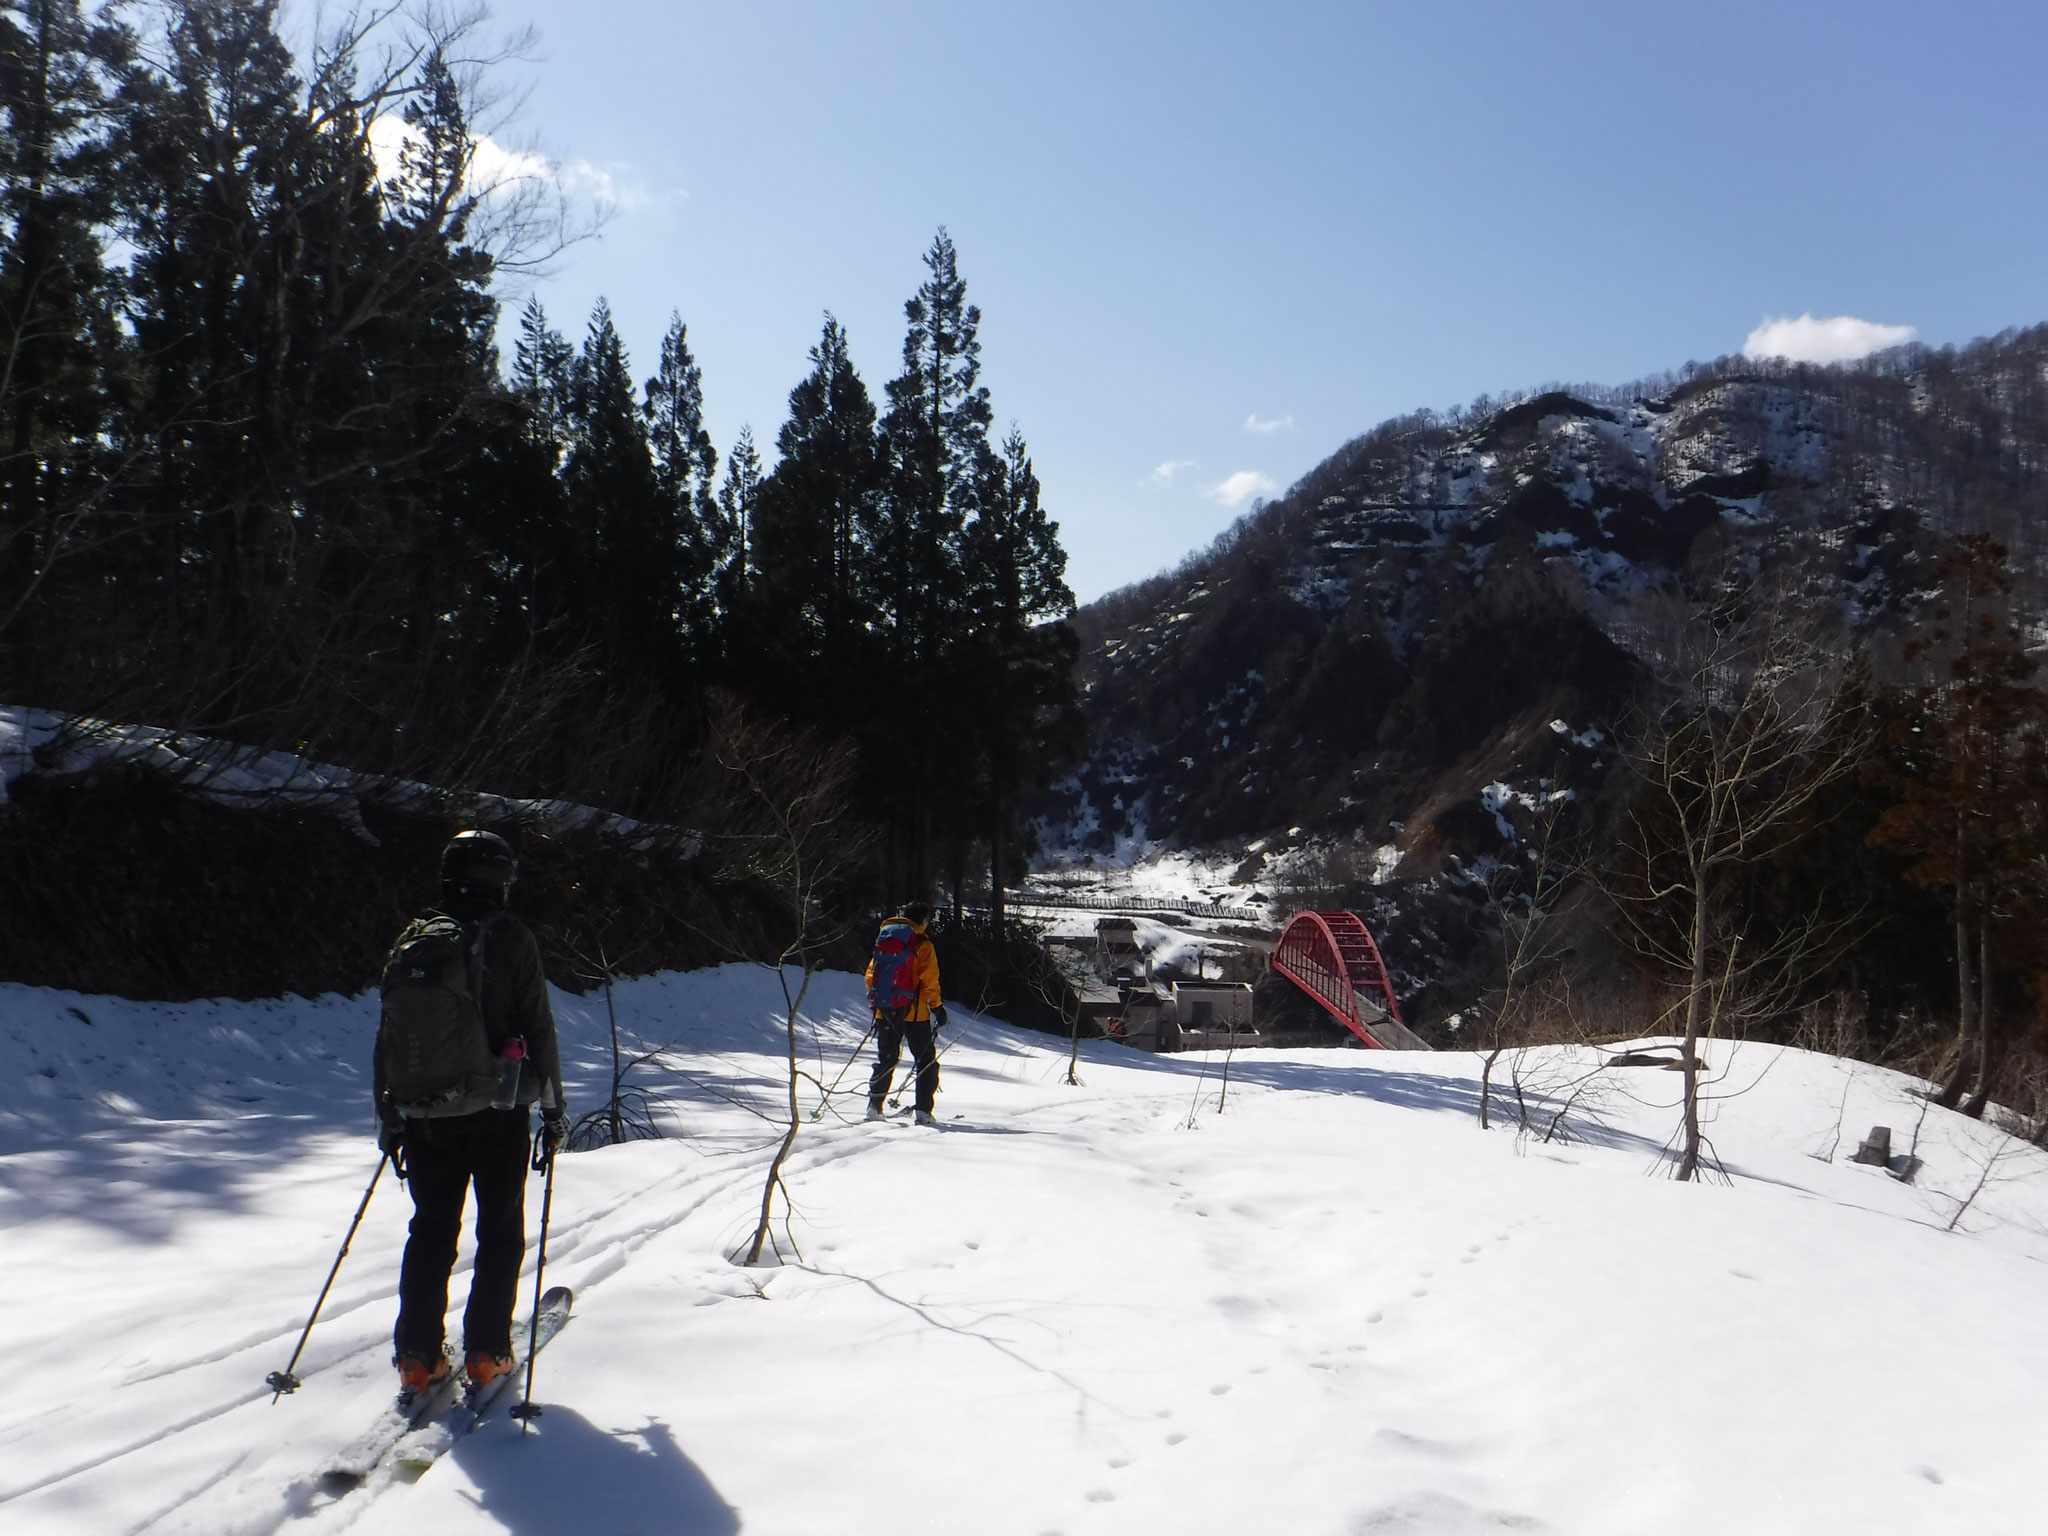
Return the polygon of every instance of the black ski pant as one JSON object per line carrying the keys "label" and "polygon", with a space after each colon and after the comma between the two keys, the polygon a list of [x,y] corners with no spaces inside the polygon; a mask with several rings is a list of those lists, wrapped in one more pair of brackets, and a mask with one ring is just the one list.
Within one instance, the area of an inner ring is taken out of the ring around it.
{"label": "black ski pant", "polygon": [[885,1017],[876,1022],[877,1059],[869,1085],[869,1103],[880,1106],[888,1096],[904,1042],[909,1043],[916,1069],[916,1109],[928,1113],[933,1110],[939,1081],[933,1026],[929,1021],[909,1022],[892,1020]]}
{"label": "black ski pant", "polygon": [[509,1354],[512,1316],[524,1245],[524,1195],[529,1156],[530,1113],[522,1109],[484,1111],[448,1119],[407,1121],[403,1143],[414,1210],[401,1268],[399,1315],[394,1334],[395,1350],[432,1359],[442,1353],[450,1277],[456,1258],[466,1194],[472,1182],[476,1191],[476,1257],[463,1323],[466,1350]]}

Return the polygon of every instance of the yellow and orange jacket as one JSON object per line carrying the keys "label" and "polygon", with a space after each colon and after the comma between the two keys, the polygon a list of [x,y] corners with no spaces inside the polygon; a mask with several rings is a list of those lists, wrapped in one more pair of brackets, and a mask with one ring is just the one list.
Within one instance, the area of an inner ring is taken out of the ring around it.
{"label": "yellow and orange jacket", "polygon": [[[885,927],[892,923],[906,923],[919,935],[913,950],[913,962],[916,996],[905,1016],[906,1022],[921,1023],[930,1021],[932,1009],[943,1005],[935,948],[924,932],[924,925],[914,923],[899,914],[888,917],[881,926]],[[875,983],[875,961],[871,958],[865,972],[865,978],[871,994]]]}

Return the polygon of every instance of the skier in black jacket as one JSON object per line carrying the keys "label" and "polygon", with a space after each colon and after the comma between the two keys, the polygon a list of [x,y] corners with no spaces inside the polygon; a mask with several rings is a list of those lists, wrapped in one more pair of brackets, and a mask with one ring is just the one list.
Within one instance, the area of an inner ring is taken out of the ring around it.
{"label": "skier in black jacket", "polygon": [[538,944],[530,929],[505,909],[518,864],[510,844],[492,832],[463,831],[445,848],[441,862],[442,912],[460,922],[472,940],[481,928],[479,1004],[493,1057],[515,1058],[524,1044],[515,1108],[472,1108],[461,1099],[423,1113],[401,1113],[387,1088],[387,1025],[380,1029],[374,1076],[381,1149],[394,1156],[409,1184],[415,1207],[401,1268],[399,1314],[394,1333],[395,1362],[406,1399],[438,1384],[452,1369],[445,1350],[444,1320],[467,1190],[475,1185],[477,1254],[463,1324],[466,1376],[478,1388],[512,1368],[511,1325],[524,1242],[524,1191],[529,1162],[530,1105],[542,1106],[542,1139],[550,1152],[565,1138],[567,1125],[556,1033]]}

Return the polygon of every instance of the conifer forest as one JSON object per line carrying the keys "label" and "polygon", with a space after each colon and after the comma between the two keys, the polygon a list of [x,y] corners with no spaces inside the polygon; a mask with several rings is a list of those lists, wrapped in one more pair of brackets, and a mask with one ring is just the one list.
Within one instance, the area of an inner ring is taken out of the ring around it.
{"label": "conifer forest", "polygon": [[1015,853],[1020,802],[1078,736],[1065,562],[1022,435],[1002,430],[980,372],[979,315],[944,230],[925,253],[926,280],[908,300],[900,372],[873,389],[852,366],[843,329],[828,314],[765,470],[752,436],[714,445],[702,424],[704,380],[679,315],[648,369],[628,356],[606,306],[559,324],[535,300],[507,315],[499,294],[587,233],[560,196],[536,184],[492,185],[476,164],[473,116],[492,95],[493,45],[474,16],[360,13],[295,57],[274,1],[184,0],[134,11],[30,0],[5,6],[0,281],[7,364],[0,378],[0,670],[9,699],[260,745],[442,786],[575,800],[656,822],[680,819],[703,798],[700,768],[718,708],[784,724],[859,754],[853,795],[893,889],[923,888],[975,857]]}

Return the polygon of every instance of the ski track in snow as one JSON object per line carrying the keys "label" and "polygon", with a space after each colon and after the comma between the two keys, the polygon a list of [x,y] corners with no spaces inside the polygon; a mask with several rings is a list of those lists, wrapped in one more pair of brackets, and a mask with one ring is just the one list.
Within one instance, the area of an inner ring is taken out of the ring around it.
{"label": "ski track in snow", "polygon": [[[1881,1069],[1760,1045],[1713,1044],[1708,1131],[1727,1178],[1687,1188],[1665,1178],[1677,1079],[1653,1068],[1587,1074],[1596,1052],[1554,1049],[1509,1062],[1538,1111],[1534,1134],[1477,1130],[1473,1055],[1254,1050],[1222,1056],[1159,1058],[1086,1042],[1070,1088],[1066,1045],[954,1009],[936,1131],[860,1121],[867,1059],[798,1138],[785,1175],[797,1209],[774,1230],[789,1262],[746,1269],[730,1262],[752,1229],[782,1093],[780,990],[771,972],[734,966],[623,983],[616,996],[628,1044],[673,1042],[665,1138],[561,1158],[546,1275],[578,1290],[575,1318],[539,1362],[533,1434],[498,1415],[415,1481],[390,1464],[339,1496],[316,1475],[390,1400],[389,1335],[408,1200],[386,1175],[297,1370],[306,1386],[273,1406],[262,1376],[285,1363],[375,1159],[365,1088],[373,999],[153,1005],[0,985],[0,1056],[23,1089],[0,1113],[0,1275],[17,1301],[0,1322],[13,1391],[0,1413],[0,1527],[63,1536],[387,1532],[1018,1532],[1586,1533],[1595,1536],[2033,1529],[2048,1357],[2048,1156],[1912,1097],[1913,1083]],[[865,1031],[858,978],[823,975],[807,1007],[806,1065],[831,1083]],[[574,1106],[590,1108],[610,1076],[603,1001],[556,994]],[[1920,1122],[1916,1186],[1846,1161],[1872,1122],[1903,1152]],[[467,1244],[451,1292],[451,1340],[467,1286]]]}

